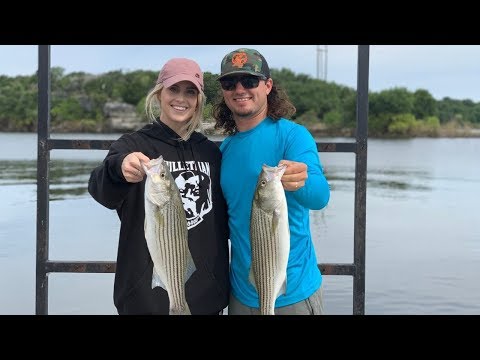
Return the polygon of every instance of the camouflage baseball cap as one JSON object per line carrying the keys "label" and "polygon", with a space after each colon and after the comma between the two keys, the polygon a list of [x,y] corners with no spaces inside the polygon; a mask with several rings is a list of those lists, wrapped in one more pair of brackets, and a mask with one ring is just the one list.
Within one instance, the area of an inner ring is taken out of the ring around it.
{"label": "camouflage baseball cap", "polygon": [[218,80],[226,76],[236,74],[249,74],[265,78],[270,78],[270,71],[266,60],[256,49],[241,48],[227,54],[223,59],[221,63],[221,73]]}

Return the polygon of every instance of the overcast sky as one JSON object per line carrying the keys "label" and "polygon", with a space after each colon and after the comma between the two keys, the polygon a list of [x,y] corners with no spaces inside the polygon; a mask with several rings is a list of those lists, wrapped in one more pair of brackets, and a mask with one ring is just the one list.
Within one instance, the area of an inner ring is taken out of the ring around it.
{"label": "overcast sky", "polygon": [[[81,71],[98,74],[114,70],[132,71],[137,70],[159,70],[165,61],[173,57],[188,57],[197,61],[203,70],[218,74],[220,70],[220,61],[225,54],[240,47],[248,47],[257,49],[263,54],[272,69],[288,68],[297,74],[307,74],[314,78],[324,76],[324,57],[318,56],[323,53],[324,45],[91,45],[52,45],[51,50],[51,66],[63,67],[67,73]],[[378,91],[395,87],[405,87],[409,90],[427,89],[437,100],[447,96],[456,99],[469,99],[480,103],[480,45],[372,45],[370,49],[370,73],[369,86],[372,91]],[[327,80],[356,89],[357,45],[329,45],[327,49],[326,76]],[[33,45],[0,45],[0,75],[16,76],[33,74],[38,69],[38,47]]]}

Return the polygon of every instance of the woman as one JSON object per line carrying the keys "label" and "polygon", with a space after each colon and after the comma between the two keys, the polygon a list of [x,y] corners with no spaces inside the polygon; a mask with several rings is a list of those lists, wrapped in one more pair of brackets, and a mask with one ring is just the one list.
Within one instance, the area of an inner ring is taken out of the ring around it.
{"label": "woman", "polygon": [[186,298],[192,314],[220,314],[228,304],[229,292],[229,281],[228,224],[226,206],[220,186],[220,170],[221,154],[217,146],[196,130],[201,123],[205,100],[203,74],[197,63],[186,58],[173,58],[166,63],[160,71],[156,85],[146,96],[145,110],[152,123],[133,133],[124,135],[114,142],[102,164],[93,170],[90,177],[88,189],[93,198],[105,207],[116,210],[121,221],[114,289],[114,302],[119,314],[169,314],[169,301],[167,293],[162,287],[152,287],[152,277],[153,263],[146,243],[144,229],[145,210],[144,205],[145,173],[142,165],[162,155],[167,163],[180,191],[187,219],[189,247],[196,269],[185,285]]}

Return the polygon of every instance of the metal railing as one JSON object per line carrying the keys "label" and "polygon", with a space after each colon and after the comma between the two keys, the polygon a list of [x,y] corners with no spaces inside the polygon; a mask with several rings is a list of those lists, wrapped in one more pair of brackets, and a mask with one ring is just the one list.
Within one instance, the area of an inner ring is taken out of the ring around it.
{"label": "metal railing", "polygon": [[[38,58],[38,147],[37,170],[37,228],[36,251],[36,293],[35,310],[37,315],[43,315],[48,314],[48,274],[53,273],[114,273],[116,269],[116,261],[53,261],[49,259],[49,186],[50,182],[49,171],[50,151],[54,149],[71,149],[108,150],[113,140],[82,140],[50,139],[50,132],[50,45],[39,45]],[[354,235],[354,263],[323,263],[317,264],[324,275],[344,275],[353,277],[353,307],[352,311],[354,315],[361,315],[365,313],[365,254],[367,153],[369,50],[369,45],[358,45],[357,83],[356,141],[343,143],[317,143],[318,152],[355,152],[355,182]]]}

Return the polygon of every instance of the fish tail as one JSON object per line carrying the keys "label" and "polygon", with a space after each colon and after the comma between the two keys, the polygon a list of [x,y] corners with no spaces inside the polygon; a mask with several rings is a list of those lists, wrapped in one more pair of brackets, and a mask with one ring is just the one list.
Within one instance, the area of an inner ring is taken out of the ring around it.
{"label": "fish tail", "polygon": [[178,308],[170,308],[169,313],[169,315],[191,315],[191,312],[188,305],[186,305],[186,306]]}

